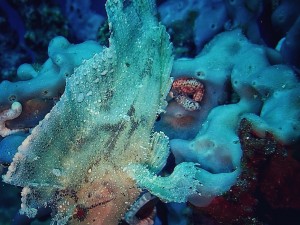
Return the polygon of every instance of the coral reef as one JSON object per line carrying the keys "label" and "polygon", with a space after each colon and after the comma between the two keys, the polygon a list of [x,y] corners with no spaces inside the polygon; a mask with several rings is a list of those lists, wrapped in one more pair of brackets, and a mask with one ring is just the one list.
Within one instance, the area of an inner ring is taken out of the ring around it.
{"label": "coral reef", "polygon": [[293,153],[285,147],[278,143],[270,133],[263,138],[257,138],[250,122],[243,118],[240,125],[239,135],[244,152],[242,161],[243,169],[238,182],[230,190],[226,195],[215,198],[209,206],[205,208],[194,208],[195,217],[202,217],[198,215],[205,215],[211,218],[215,222],[212,224],[246,224],[253,225],[272,224],[276,225],[287,224],[295,225],[300,223],[298,215],[296,214],[300,212],[300,195],[298,189],[299,185],[299,175],[300,163],[292,157]]}
{"label": "coral reef", "polygon": [[[19,33],[20,44],[31,50],[31,55],[35,60],[37,62],[43,62],[47,57],[46,53],[48,44],[50,40],[59,35],[67,36],[69,31],[66,21],[59,8],[56,4],[50,1],[28,1],[24,0],[20,1],[12,0],[6,0],[9,5],[16,11],[15,14],[19,15],[18,23],[23,24],[23,29],[22,33]],[[13,18],[11,23],[16,23],[17,18]]]}
{"label": "coral reef", "polygon": [[197,55],[203,48],[215,35],[224,31],[228,31],[239,28],[243,33],[251,42],[259,44],[266,44],[270,47],[274,47],[281,40],[280,51],[284,61],[290,65],[294,66],[294,69],[299,72],[300,62],[298,53],[300,48],[298,40],[299,38],[299,12],[300,6],[299,1],[290,0],[280,1],[236,0],[216,0],[212,1],[206,0],[201,1],[193,0],[179,0],[177,1],[169,0],[162,3],[159,7],[159,14],[162,21],[167,27],[175,47],[175,52],[178,57],[182,57],[186,56],[191,57]]}
{"label": "coral reef", "polygon": [[69,21],[70,21],[69,26],[70,26],[74,36],[75,36],[77,40],[81,41],[90,40],[96,40],[97,34],[97,32],[101,25],[104,21],[104,17],[102,15],[95,13],[92,9],[90,0],[84,0],[76,1],[66,0],[66,14]]}
{"label": "coral reef", "polygon": [[[207,205],[211,200],[217,201],[212,207],[219,204],[222,210],[223,203],[217,200],[213,200],[215,196],[225,192],[238,181],[241,172],[246,169],[242,167],[241,160],[243,148],[240,143],[237,131],[241,120],[246,117],[250,122],[256,137],[266,138],[270,132],[277,141],[285,145],[293,145],[300,141],[299,123],[300,104],[299,79],[292,69],[284,65],[273,65],[274,61],[269,53],[270,49],[250,43],[238,30],[228,32],[224,32],[213,39],[195,59],[179,59],[175,61],[171,75],[176,79],[184,78],[197,79],[205,86],[205,94],[201,102],[201,108],[194,112],[193,123],[183,123],[191,119],[191,114],[180,109],[181,105],[173,101],[168,106],[165,113],[157,123],[156,128],[164,131],[171,139],[170,143],[172,152],[175,157],[175,163],[179,165],[183,162],[195,162],[206,171],[205,176],[202,172],[201,182],[204,188],[201,190],[202,196],[188,199],[192,204],[199,207]],[[232,87],[232,96],[227,94]],[[227,214],[223,210],[219,216]],[[187,131],[189,135],[184,134],[182,130]],[[245,207],[252,207],[246,203]],[[242,211],[238,215],[243,216]],[[177,127],[173,125],[177,122]],[[198,133],[193,132],[198,129]]]}
{"label": "coral reef", "polygon": [[64,37],[56,37],[50,42],[48,50],[49,56],[50,57],[39,69],[35,69],[32,65],[24,64],[18,68],[17,75],[20,81],[18,82],[3,81],[0,85],[1,91],[0,101],[1,109],[8,106],[15,101],[20,101],[23,105],[26,101],[34,99],[48,99],[59,98],[64,91],[66,77],[70,76],[73,72],[75,67],[78,67],[84,59],[88,59],[103,49],[96,42],[88,41],[81,44],[75,45],[70,44]]}
{"label": "coral reef", "polygon": [[[108,0],[106,4],[108,19],[103,23],[106,16],[100,7],[103,2],[89,1],[26,1],[4,0],[0,2],[0,29],[6,32],[0,35],[0,50],[6,54],[0,61],[0,170],[5,184],[1,185],[0,224],[44,224],[153,224],[157,225],[218,224],[299,225],[299,179],[300,157],[298,147],[300,140],[299,23],[299,1],[202,0],[158,1],[158,13],[153,0]],[[16,214],[16,205],[8,204],[10,200],[20,205],[18,195],[21,195],[21,210]],[[48,60],[44,51],[49,40]],[[95,39],[98,32],[99,43],[85,40]],[[168,32],[175,48],[170,44]],[[68,37],[57,36],[61,32]],[[21,191],[12,185],[23,187]],[[44,33],[45,38],[37,38]]]}
{"label": "coral reef", "polygon": [[[5,12],[4,8],[5,2],[1,0],[0,5],[0,27],[1,31],[0,36],[0,49],[1,53],[0,64],[0,81],[5,80],[13,80],[18,66],[23,63],[31,61],[31,57],[27,55],[27,49],[23,46],[19,44],[19,36],[18,31],[14,30],[10,25],[13,24],[9,22],[9,16]],[[12,13],[10,13],[10,16],[16,16]],[[2,57],[2,53],[5,53],[5,57]]]}
{"label": "coral reef", "polygon": [[275,26],[279,33],[283,34],[284,38],[282,40],[280,47],[280,52],[285,62],[286,63],[293,66],[299,73],[300,67],[300,59],[299,54],[300,46],[299,42],[300,34],[300,15],[299,17],[300,2],[299,0],[293,1],[290,0],[280,1],[280,2],[274,11],[272,15],[272,24]]}
{"label": "coral reef", "polygon": [[[246,33],[249,39],[255,42],[261,42],[261,39],[258,25],[256,22],[262,9],[262,1],[232,0],[216,0],[212,1],[206,0],[201,1],[193,0],[184,0],[174,1],[170,0],[165,2],[159,7],[159,11],[162,21],[169,29],[175,43],[175,46],[178,47],[178,55],[189,55],[188,51],[192,48],[188,46],[197,46],[197,52],[203,49],[204,45],[212,39],[217,34],[225,30],[230,30],[238,28],[243,29],[244,33]],[[186,24],[190,27],[189,32],[185,32]],[[190,39],[194,39],[194,44],[187,42]],[[186,33],[186,36],[182,36],[176,37],[176,35]]]}
{"label": "coral reef", "polygon": [[[13,0],[4,0],[0,2],[0,24],[1,32],[0,37],[1,41],[0,50],[6,53],[6,57],[1,57],[0,62],[1,67],[0,72],[1,75],[0,79],[10,80],[14,80],[16,68],[23,63],[41,63],[47,59],[47,48],[49,43],[54,37],[62,35],[73,43],[77,43],[87,40],[96,40],[97,35],[97,31],[102,23],[106,15],[100,15],[97,9],[97,13],[92,10],[95,3],[94,1],[58,1],[54,0],[48,1],[39,1],[35,0],[31,1],[23,0],[19,1]],[[104,1],[97,1],[98,7],[103,7]]]}

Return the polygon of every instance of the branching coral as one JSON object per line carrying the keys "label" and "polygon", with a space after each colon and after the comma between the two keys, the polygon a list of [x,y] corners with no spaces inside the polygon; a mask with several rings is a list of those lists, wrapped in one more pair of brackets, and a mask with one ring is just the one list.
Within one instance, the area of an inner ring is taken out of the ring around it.
{"label": "branching coral", "polygon": [[21,114],[22,110],[22,105],[18,102],[14,102],[11,106],[11,108],[0,113],[0,134],[3,138],[4,137],[17,132],[21,130],[11,130],[5,126],[5,122],[8,120],[12,120],[16,118]]}

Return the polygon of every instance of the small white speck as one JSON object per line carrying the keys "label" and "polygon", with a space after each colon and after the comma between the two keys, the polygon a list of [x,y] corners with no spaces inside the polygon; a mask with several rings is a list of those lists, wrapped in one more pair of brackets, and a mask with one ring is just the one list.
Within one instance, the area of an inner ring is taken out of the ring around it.
{"label": "small white speck", "polygon": [[84,94],[82,93],[80,93],[77,98],[77,102],[80,103],[84,100]]}
{"label": "small white speck", "polygon": [[61,176],[62,173],[61,172],[59,169],[53,169],[52,172],[55,176]]}
{"label": "small white speck", "polygon": [[105,70],[101,72],[101,75],[104,76],[109,72],[106,70]]}

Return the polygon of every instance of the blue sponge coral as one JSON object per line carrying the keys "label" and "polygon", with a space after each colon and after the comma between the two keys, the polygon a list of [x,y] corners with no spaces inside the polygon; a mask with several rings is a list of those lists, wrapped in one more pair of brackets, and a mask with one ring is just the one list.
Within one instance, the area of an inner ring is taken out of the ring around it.
{"label": "blue sponge coral", "polygon": [[1,92],[0,97],[0,111],[9,107],[12,102],[17,101],[23,103],[28,100],[36,98],[46,99],[58,97],[63,93],[65,85],[65,79],[73,73],[74,69],[80,65],[83,60],[90,58],[97,52],[101,52],[102,48],[99,44],[93,41],[89,41],[76,45],[70,44],[64,37],[56,37],[50,42],[48,50],[49,58],[42,66],[41,69],[37,70],[32,66],[27,64],[21,66],[18,70],[18,77],[22,80],[17,82],[3,81],[0,85]]}

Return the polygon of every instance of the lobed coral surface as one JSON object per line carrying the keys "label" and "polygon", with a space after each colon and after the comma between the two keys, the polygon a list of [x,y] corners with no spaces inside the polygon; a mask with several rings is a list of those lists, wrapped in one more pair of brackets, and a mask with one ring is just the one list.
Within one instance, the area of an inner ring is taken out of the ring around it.
{"label": "lobed coral surface", "polygon": [[[176,47],[174,51],[177,60],[173,61],[172,49],[166,29],[157,21],[154,1],[147,0],[133,0],[127,1],[109,0],[106,4],[110,32],[109,47],[100,46],[96,41],[87,41],[80,44],[71,44],[65,37],[56,37],[50,42],[48,50],[49,59],[42,65],[21,64],[14,78],[0,82],[0,161],[3,166],[3,181],[23,187],[20,213],[40,219],[52,209],[52,224],[116,224],[120,223],[141,224],[282,224],[284,220],[291,224],[298,224],[300,220],[294,217],[300,211],[298,186],[299,154],[297,149],[300,139],[300,93],[298,56],[295,52],[298,47],[298,19],[294,12],[289,20],[285,13],[299,6],[292,1],[272,2],[272,21],[286,36],[276,48],[267,46],[262,27],[269,3],[243,0],[235,1],[188,1],[185,5],[180,1],[166,1],[159,6],[159,17],[166,26]],[[92,15],[91,20],[98,18],[97,25],[85,28],[94,32],[101,19],[90,9],[91,2],[79,1],[77,6],[67,2],[75,16],[85,11]],[[13,224],[26,223],[33,221],[18,214],[13,220]],[[193,25],[187,33],[175,33],[185,29],[185,20]],[[83,24],[82,18],[77,18],[72,29]],[[193,58],[179,58],[183,55],[197,55]],[[82,39],[85,32],[78,32]],[[296,188],[289,188],[291,182]]]}

